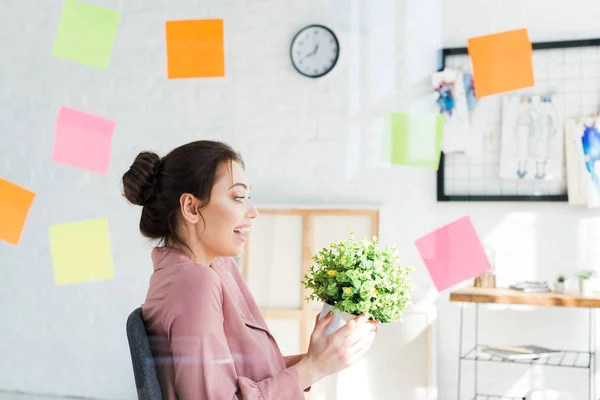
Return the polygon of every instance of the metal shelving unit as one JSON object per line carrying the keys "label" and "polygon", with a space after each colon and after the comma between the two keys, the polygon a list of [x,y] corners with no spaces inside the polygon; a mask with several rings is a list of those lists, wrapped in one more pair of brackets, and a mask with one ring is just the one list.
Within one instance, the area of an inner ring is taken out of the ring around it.
{"label": "metal shelving unit", "polygon": [[[587,299],[575,296],[548,294],[542,296],[517,294],[503,289],[496,290],[479,290],[470,288],[462,291],[456,292],[451,295],[451,301],[460,302],[460,323],[459,346],[458,375],[458,394],[457,399],[461,400],[462,366],[463,362],[474,362],[473,400],[525,400],[526,393],[521,397],[510,397],[498,395],[480,393],[478,383],[478,366],[479,362],[488,363],[499,363],[564,368],[574,368],[588,372],[588,400],[596,400],[595,381],[596,372],[595,349],[595,309],[600,306],[600,299]],[[561,350],[561,354],[540,357],[535,360],[509,360],[480,351],[486,346],[479,342],[479,307],[481,303],[486,304],[498,303],[503,304],[525,304],[541,306],[550,306],[587,308],[589,312],[588,341],[588,351]],[[463,353],[463,327],[465,302],[474,304],[474,345]]]}
{"label": "metal shelving unit", "polygon": [[573,368],[581,368],[586,369],[590,368],[592,357],[589,352],[577,351],[563,351],[563,354],[544,357],[536,360],[507,360],[500,357],[480,352],[478,351],[487,347],[481,344],[472,348],[460,358],[466,360],[492,362],[509,363],[529,365],[540,365]]}

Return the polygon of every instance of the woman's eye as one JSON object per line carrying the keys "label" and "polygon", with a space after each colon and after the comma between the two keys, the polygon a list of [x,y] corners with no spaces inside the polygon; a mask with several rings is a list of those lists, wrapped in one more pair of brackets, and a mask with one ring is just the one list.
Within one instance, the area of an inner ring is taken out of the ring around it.
{"label": "woman's eye", "polygon": [[240,203],[242,203],[244,198],[246,198],[242,196],[242,197],[237,196],[239,197],[234,197],[234,200]]}

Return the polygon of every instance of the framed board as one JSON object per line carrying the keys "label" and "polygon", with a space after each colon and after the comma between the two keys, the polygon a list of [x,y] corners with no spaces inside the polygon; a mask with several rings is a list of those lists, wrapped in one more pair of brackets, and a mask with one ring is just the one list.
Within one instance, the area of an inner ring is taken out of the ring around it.
{"label": "framed board", "polygon": [[[566,172],[558,179],[551,180],[539,179],[500,179],[500,165],[502,122],[502,102],[505,95],[496,95],[479,99],[475,112],[485,115],[484,124],[476,125],[482,141],[480,156],[473,157],[457,153],[442,154],[437,175],[437,201],[553,201],[564,202],[568,201]],[[556,106],[558,111],[562,116],[562,123],[559,128],[564,132],[564,122],[566,118],[595,113],[600,109],[600,39],[532,43],[535,81],[535,87],[514,92],[509,94],[528,96],[536,95],[545,96],[558,96],[562,99]],[[446,48],[441,51],[439,72],[449,68],[470,68],[470,61],[467,48]]]}

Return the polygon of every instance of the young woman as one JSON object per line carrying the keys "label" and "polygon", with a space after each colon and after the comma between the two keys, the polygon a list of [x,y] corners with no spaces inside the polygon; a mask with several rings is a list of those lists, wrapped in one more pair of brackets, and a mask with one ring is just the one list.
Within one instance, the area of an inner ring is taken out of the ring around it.
{"label": "young woman", "polygon": [[152,252],[154,269],[146,299],[142,307],[164,399],[195,400],[199,399],[222,400],[245,399],[301,400],[312,384],[349,366],[369,349],[377,332],[376,325],[360,315],[332,335],[324,337],[323,333],[332,316],[317,320],[307,353],[283,357],[233,259],[242,253],[247,234],[258,213],[249,198],[250,187],[240,155],[224,143],[209,141],[197,141],[178,147],[162,158],[151,152],[140,153],[122,179],[125,196],[131,203],[142,206],[140,230],[143,235],[160,243]]}

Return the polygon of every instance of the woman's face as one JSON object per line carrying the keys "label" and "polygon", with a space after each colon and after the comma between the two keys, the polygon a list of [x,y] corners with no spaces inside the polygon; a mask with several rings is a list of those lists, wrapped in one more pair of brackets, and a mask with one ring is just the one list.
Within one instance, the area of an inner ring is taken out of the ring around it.
{"label": "woman's face", "polygon": [[199,211],[204,218],[205,224],[200,217],[199,223],[195,224],[199,241],[204,253],[211,259],[215,257],[228,256],[238,256],[243,252],[243,248],[246,241],[246,235],[250,230],[253,220],[258,216],[258,212],[249,199],[250,186],[245,172],[238,162],[228,162],[220,165],[217,171],[217,179],[212,189],[209,203]]}

